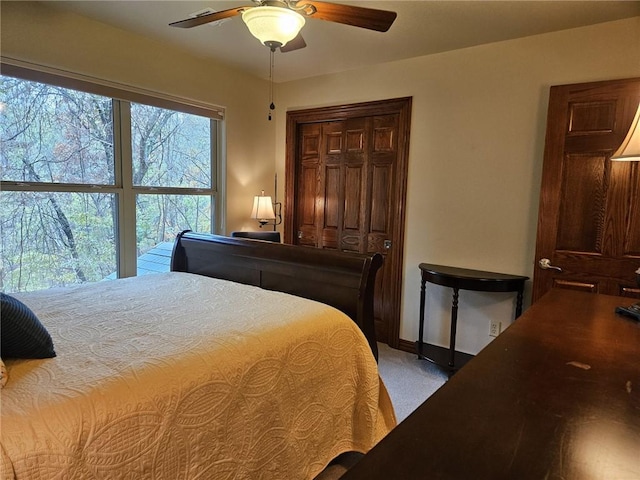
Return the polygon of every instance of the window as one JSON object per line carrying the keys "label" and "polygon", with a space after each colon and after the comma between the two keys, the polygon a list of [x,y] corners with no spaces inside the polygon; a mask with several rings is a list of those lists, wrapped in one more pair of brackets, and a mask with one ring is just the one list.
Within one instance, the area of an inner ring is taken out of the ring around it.
{"label": "window", "polygon": [[217,171],[217,120],[177,109],[118,99],[56,85],[6,76],[0,76],[0,204],[0,244],[1,248],[0,287],[5,292],[25,291],[160,271],[168,271],[171,244],[177,233],[185,229],[212,233],[221,222],[216,216],[216,200],[222,185]]}

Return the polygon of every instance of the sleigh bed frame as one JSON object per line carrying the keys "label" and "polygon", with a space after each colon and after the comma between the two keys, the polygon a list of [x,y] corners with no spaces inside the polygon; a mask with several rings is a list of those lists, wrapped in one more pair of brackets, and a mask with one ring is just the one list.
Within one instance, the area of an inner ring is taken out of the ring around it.
{"label": "sleigh bed frame", "polygon": [[24,305],[14,323],[34,327],[27,343],[37,345],[44,334],[55,351],[36,356],[14,355],[4,360],[0,441],[0,470],[13,479],[136,477],[142,480],[174,480],[180,478],[314,478],[335,458],[346,452],[367,452],[396,425],[394,411],[374,359],[377,351],[373,323],[373,294],[375,274],[382,262],[381,256],[347,254],[248,239],[182,232],[175,241],[170,272],[29,292],[16,292],[14,300]]}
{"label": "sleigh bed frame", "polygon": [[223,279],[286,293],[328,304],[347,314],[363,332],[376,359],[378,355],[374,326],[373,299],[376,273],[383,263],[381,254],[364,255],[324,250],[263,241],[191,232],[187,230],[178,234],[174,245],[171,262],[171,271],[185,272]]}

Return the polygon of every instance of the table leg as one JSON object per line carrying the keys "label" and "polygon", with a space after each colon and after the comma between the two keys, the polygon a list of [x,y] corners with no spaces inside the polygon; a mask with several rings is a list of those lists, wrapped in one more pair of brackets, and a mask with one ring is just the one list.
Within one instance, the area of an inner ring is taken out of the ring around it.
{"label": "table leg", "polygon": [[521,288],[517,290],[516,308],[515,315],[516,320],[522,313],[523,299],[523,288]]}
{"label": "table leg", "polygon": [[424,320],[425,312],[424,314],[425,304],[425,286],[426,282],[423,277],[421,281],[420,296],[420,309],[419,318],[420,316],[419,325],[418,353],[418,358],[423,358],[423,346],[424,324]]}
{"label": "table leg", "polygon": [[453,368],[455,365],[455,344],[457,325],[458,302],[459,294],[459,289],[454,287],[453,290],[452,306],[451,313],[450,340],[450,352],[449,367]]}

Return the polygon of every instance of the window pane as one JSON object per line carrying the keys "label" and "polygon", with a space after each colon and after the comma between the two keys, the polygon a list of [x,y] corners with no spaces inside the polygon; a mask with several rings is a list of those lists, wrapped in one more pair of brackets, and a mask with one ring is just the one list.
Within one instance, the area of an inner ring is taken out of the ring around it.
{"label": "window pane", "polygon": [[133,184],[137,186],[160,187],[208,188],[212,185],[211,158],[211,120],[203,117],[139,104],[131,104],[131,124],[133,167]]}
{"label": "window pane", "polygon": [[172,246],[176,236],[179,232],[188,229],[198,232],[211,232],[211,214],[212,208],[211,197],[207,195],[180,195],[138,194],[136,200],[137,250],[138,257],[137,274],[142,274],[169,271],[169,265]]}
{"label": "window pane", "polygon": [[0,276],[2,290],[8,292],[27,291],[101,280],[116,271],[115,211],[117,212],[115,195],[111,194],[33,192],[21,192],[3,191],[0,195],[0,237],[2,265]]}
{"label": "window pane", "polygon": [[0,170],[4,181],[95,184],[114,185],[113,120],[111,99],[99,96],[53,86],[2,76],[0,80],[0,110],[1,114],[0,135]]}

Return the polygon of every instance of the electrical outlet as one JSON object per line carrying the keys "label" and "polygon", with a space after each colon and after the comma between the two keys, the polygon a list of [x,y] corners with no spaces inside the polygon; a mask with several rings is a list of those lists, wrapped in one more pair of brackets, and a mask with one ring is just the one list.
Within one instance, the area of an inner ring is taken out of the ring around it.
{"label": "electrical outlet", "polygon": [[490,328],[489,335],[493,337],[497,337],[501,332],[501,322],[500,322],[496,320],[492,319],[490,323]]}

